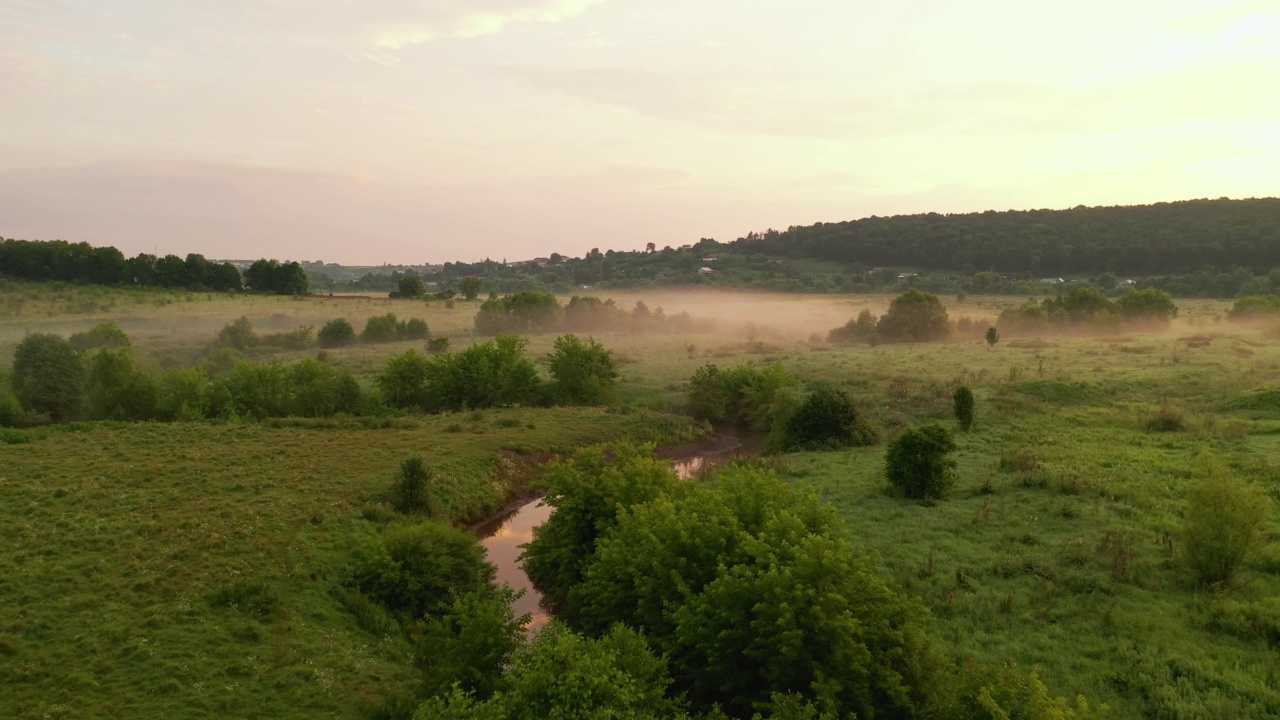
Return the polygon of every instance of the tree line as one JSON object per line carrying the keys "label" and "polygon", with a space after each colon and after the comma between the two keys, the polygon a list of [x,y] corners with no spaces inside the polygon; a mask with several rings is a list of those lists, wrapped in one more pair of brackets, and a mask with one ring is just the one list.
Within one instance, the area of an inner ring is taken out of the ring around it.
{"label": "tree line", "polygon": [[[127,334],[110,322],[67,338],[47,332],[28,335],[15,349],[11,374],[0,378],[0,426],[23,426],[79,420],[182,421],[210,419],[253,420],[288,417],[381,416],[411,412],[431,413],[502,406],[603,405],[615,402],[618,374],[612,352],[593,340],[583,340],[574,335],[560,336],[547,356],[550,378],[546,380],[525,353],[527,339],[507,334],[455,353],[447,351],[447,343],[435,343],[427,356],[413,350],[389,359],[371,387],[363,386],[348,369],[333,365],[324,354],[292,363],[249,361],[240,352],[265,344],[301,349],[311,342],[309,327],[275,336],[259,336],[244,318],[223,327],[205,362],[191,368],[153,369],[138,365]],[[371,319],[371,326],[398,329],[393,315]],[[420,339],[425,337],[427,327],[422,322]]]}
{"label": "tree line", "polygon": [[264,259],[256,261],[243,274],[230,262],[216,263],[199,254],[189,254],[184,258],[171,254],[160,256],[144,253],[128,258],[116,248],[109,246],[94,247],[86,243],[0,239],[0,275],[35,282],[55,281],[84,284],[152,287],[206,291],[250,290],[256,292],[287,295],[307,294],[310,281],[299,263]]}

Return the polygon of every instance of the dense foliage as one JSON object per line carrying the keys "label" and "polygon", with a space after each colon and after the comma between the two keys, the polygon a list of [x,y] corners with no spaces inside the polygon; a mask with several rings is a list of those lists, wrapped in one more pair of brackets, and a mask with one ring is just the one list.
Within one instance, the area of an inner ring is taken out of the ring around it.
{"label": "dense foliage", "polygon": [[385,531],[382,537],[366,545],[356,560],[348,583],[389,610],[410,619],[417,619],[429,614],[437,614],[451,606],[453,594],[481,591],[489,587],[496,570],[485,558],[484,550],[468,532],[442,523],[424,522],[419,524],[395,526]]}
{"label": "dense foliage", "polygon": [[859,414],[853,401],[844,390],[821,384],[799,404],[786,420],[782,428],[780,447],[786,451],[811,450],[833,450],[848,447],[873,444],[877,438],[876,433]]}
{"label": "dense foliage", "polygon": [[780,365],[772,364],[763,366],[739,365],[724,370],[713,364],[708,364],[699,368],[690,379],[687,396],[689,412],[695,417],[713,423],[728,422],[759,432],[769,431],[781,425],[796,406],[795,387],[798,381]]}
{"label": "dense foliage", "polygon": [[[598,638],[619,622],[641,630],[657,652],[669,658],[673,691],[686,694],[696,711],[717,705],[738,718],[773,710],[791,694],[835,716],[884,717],[925,716],[936,704],[941,663],[922,632],[923,611],[911,600],[883,583],[873,560],[854,549],[836,515],[811,494],[784,484],[770,473],[739,467],[720,472],[715,487],[676,485],[669,470],[665,481],[630,448],[618,448],[617,457],[637,469],[610,483],[614,495],[592,498],[594,483],[573,482],[547,498],[558,510],[536,534],[525,557],[538,569],[533,577],[539,587],[552,578],[554,596],[561,599],[561,616],[574,629]],[[580,474],[594,473],[601,457],[584,456]],[[575,516],[564,525],[555,525],[564,509]]]}
{"label": "dense foliage", "polygon": [[956,449],[955,441],[943,426],[936,424],[927,424],[906,429],[889,443],[886,454],[885,472],[891,486],[906,497],[916,499],[941,499],[954,483],[955,461],[948,456]]}
{"label": "dense foliage", "polygon": [[542,404],[546,396],[546,390],[535,366],[524,355],[527,339],[512,335],[502,335],[491,341],[474,345],[458,353],[445,352],[426,357],[414,350],[392,358],[376,381],[386,402],[393,407],[433,412],[503,406],[524,406]]}
{"label": "dense foliage", "polygon": [[1240,481],[1224,466],[1202,458],[1201,471],[1204,477],[1188,496],[1184,517],[1182,559],[1200,584],[1211,586],[1229,585],[1248,562],[1256,556],[1267,542],[1263,530],[1270,514],[1271,503],[1263,492]]}
{"label": "dense foliage", "polygon": [[550,371],[553,378],[550,391],[555,403],[563,405],[603,405],[612,403],[616,398],[618,372],[612,352],[593,339],[584,341],[571,334],[558,337],[554,342],[553,351],[547,358]]}
{"label": "dense foliage", "polygon": [[962,430],[968,431],[973,427],[975,400],[972,390],[966,386],[960,386],[955,391],[953,395],[954,414]]}
{"label": "dense foliage", "polygon": [[85,370],[80,357],[66,339],[52,334],[38,333],[27,336],[15,349],[11,379],[14,395],[23,406],[33,412],[47,414],[54,422],[75,418],[83,401]]}

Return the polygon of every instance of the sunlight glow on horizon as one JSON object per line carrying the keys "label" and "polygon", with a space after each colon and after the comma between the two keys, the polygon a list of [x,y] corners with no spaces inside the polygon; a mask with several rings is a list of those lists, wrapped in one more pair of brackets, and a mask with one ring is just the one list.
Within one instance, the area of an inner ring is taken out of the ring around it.
{"label": "sunlight glow on horizon", "polygon": [[728,241],[754,230],[916,212],[960,212],[1280,195],[1280,95],[1280,8],[1269,2],[1086,0],[1069,7],[986,0],[963,4],[926,0],[872,7],[827,0],[783,4],[615,0],[392,0],[367,7],[335,0],[177,0],[167,4],[72,0],[0,0],[0,236],[113,244],[125,251],[200,252],[210,257],[273,257],[365,264],[532,257],[694,242],[703,236]]}

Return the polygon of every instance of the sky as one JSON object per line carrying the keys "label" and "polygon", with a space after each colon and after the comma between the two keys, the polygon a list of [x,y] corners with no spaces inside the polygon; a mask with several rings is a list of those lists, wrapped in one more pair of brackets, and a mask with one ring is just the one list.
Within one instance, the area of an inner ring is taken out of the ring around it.
{"label": "sky", "polygon": [[116,245],[125,252],[202,253],[211,258],[276,258],[362,264],[494,260],[692,243],[705,236],[726,242],[753,231],[879,215],[1134,204],[1208,197],[1280,196],[1280,3],[1224,0],[1083,0],[1056,4],[1008,0],[774,0],[0,0],[0,236]]}

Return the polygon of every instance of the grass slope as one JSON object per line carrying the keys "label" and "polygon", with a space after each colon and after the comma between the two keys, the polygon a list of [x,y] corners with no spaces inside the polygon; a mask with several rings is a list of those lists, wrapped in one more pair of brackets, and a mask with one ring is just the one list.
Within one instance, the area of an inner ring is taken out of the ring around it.
{"label": "grass slope", "polygon": [[450,515],[479,515],[499,504],[511,477],[497,472],[500,449],[556,450],[628,436],[656,440],[684,426],[682,422],[642,413],[614,414],[592,409],[499,411],[404,421],[384,429],[279,427],[225,424],[102,424],[6,433],[0,452],[0,518],[0,668],[0,718],[97,717],[275,718],[358,717],[416,682],[402,644],[377,639],[358,627],[335,593],[354,546],[377,532],[378,524],[361,518],[385,491],[402,459],[422,453],[446,490]]}

